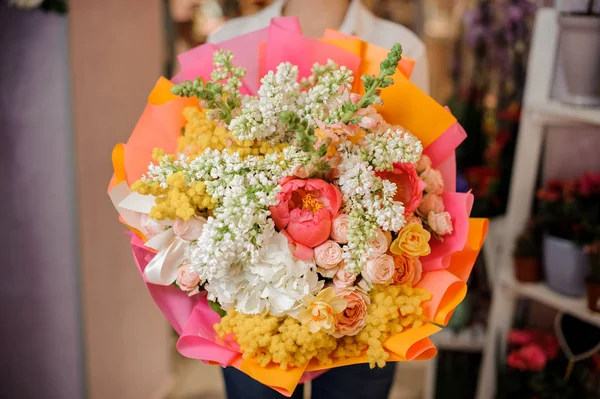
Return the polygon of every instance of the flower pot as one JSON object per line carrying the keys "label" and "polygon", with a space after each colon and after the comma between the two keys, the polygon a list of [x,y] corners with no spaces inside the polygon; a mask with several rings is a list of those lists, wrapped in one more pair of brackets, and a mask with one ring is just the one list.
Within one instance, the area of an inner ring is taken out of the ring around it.
{"label": "flower pot", "polygon": [[583,106],[600,106],[600,16],[592,15],[577,15],[561,14],[558,19],[560,30],[558,53],[558,63],[564,74],[566,94],[559,99],[562,101]]}
{"label": "flower pot", "polygon": [[542,278],[542,268],[541,263],[539,258],[535,257],[524,257],[514,256],[513,261],[514,262],[515,276],[518,281],[527,283],[532,282],[539,282]]}
{"label": "flower pot", "polygon": [[553,289],[565,295],[577,297],[584,296],[586,291],[585,286],[585,281],[588,274],[588,259],[582,248],[571,241],[547,235],[543,239],[543,259],[544,271],[548,285]]}
{"label": "flower pot", "polygon": [[595,312],[600,312],[600,283],[587,281],[586,285],[587,291],[587,303],[589,309]]}

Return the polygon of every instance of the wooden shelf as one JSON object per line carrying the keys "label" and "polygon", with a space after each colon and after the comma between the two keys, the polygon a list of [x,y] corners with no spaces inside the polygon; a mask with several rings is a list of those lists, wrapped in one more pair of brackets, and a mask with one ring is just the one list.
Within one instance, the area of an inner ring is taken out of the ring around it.
{"label": "wooden shelf", "polygon": [[544,102],[534,103],[529,106],[535,117],[538,118],[543,122],[548,122],[556,121],[582,123],[600,126],[600,108],[596,107],[585,107],[572,105],[553,100]]}
{"label": "wooden shelf", "polygon": [[587,307],[585,297],[579,298],[575,298],[563,295],[553,290],[544,283],[522,283],[515,280],[511,276],[505,275],[502,282],[506,284],[519,296],[531,299],[563,312],[570,314],[582,320],[598,326],[600,326],[600,313],[591,312]]}

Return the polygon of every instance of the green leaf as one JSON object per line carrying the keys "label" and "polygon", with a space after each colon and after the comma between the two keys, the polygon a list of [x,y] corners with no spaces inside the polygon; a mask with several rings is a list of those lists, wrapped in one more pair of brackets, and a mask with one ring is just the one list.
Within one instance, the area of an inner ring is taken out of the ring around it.
{"label": "green leaf", "polygon": [[218,303],[210,300],[208,300],[208,303],[211,309],[215,312],[221,317],[223,317],[227,315],[226,311],[224,311]]}

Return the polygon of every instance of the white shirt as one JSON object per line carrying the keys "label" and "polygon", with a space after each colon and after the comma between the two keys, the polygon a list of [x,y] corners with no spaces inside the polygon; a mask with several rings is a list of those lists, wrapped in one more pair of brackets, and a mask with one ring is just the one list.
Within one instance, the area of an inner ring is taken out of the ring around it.
{"label": "white shirt", "polygon": [[[406,57],[415,60],[416,64],[411,76],[411,81],[425,92],[429,94],[429,71],[426,50],[424,44],[414,33],[404,26],[378,18],[365,7],[360,0],[352,0],[339,31],[345,34],[354,35],[367,42],[389,49],[396,43],[400,43]],[[215,43],[231,39],[237,36],[267,27],[270,23],[271,19],[282,16],[285,0],[275,0],[273,4],[267,7],[258,13],[253,15],[236,18],[225,23],[215,32],[208,37],[208,42]]]}

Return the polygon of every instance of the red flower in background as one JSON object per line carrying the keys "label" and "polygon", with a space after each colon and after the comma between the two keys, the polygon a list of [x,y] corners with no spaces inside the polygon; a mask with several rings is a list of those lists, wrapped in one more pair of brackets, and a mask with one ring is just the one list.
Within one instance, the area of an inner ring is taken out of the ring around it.
{"label": "red flower in background", "polygon": [[540,371],[545,368],[547,361],[555,359],[559,353],[559,345],[558,341],[554,335],[534,330],[511,330],[507,337],[509,343],[516,348],[509,352],[506,361],[508,366],[514,369],[526,371]]}
{"label": "red flower in background", "polygon": [[594,194],[600,194],[600,173],[586,173],[581,176],[580,183],[580,192],[583,197],[588,197]]}
{"label": "red flower in background", "polygon": [[544,350],[539,344],[529,344],[511,352],[507,358],[507,365],[512,368],[524,371],[542,371],[545,367],[548,359]]}

